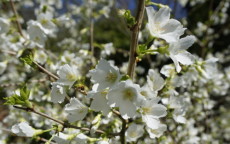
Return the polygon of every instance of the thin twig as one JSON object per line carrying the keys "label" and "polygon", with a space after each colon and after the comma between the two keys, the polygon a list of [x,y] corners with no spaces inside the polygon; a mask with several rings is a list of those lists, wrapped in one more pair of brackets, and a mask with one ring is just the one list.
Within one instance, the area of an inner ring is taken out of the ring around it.
{"label": "thin twig", "polygon": [[18,29],[18,31],[23,38],[25,36],[23,35],[21,25],[18,20],[18,15],[16,10],[14,4],[13,0],[10,0],[10,4],[13,11],[15,17],[16,17],[15,21]]}
{"label": "thin twig", "polygon": [[112,110],[114,114],[118,116],[120,118],[122,122],[122,127],[120,133],[119,131],[120,140],[121,144],[126,144],[126,140],[125,133],[127,129],[127,126],[128,120],[125,120],[118,111],[114,110]]}
{"label": "thin twig", "polygon": [[136,17],[136,23],[131,30],[132,32],[131,39],[129,61],[128,69],[127,74],[131,77],[129,78],[133,78],[136,64],[136,54],[138,43],[138,37],[141,26],[143,20],[145,4],[145,0],[139,0],[138,9]]}
{"label": "thin twig", "polygon": [[92,55],[93,57],[94,55],[94,47],[93,43],[94,39],[94,22],[92,18],[90,21],[90,48]]}
{"label": "thin twig", "polygon": [[[72,125],[66,122],[59,120],[56,119],[48,115],[37,111],[33,108],[26,107],[22,107],[14,105],[13,107],[19,109],[29,112],[31,112],[39,115],[51,120],[56,122],[60,124],[65,128],[70,128],[79,129],[85,131],[90,131],[90,129],[88,128],[79,127],[74,125]],[[94,131],[101,134],[105,134],[105,132],[101,130],[96,130]]]}
{"label": "thin twig", "polygon": [[60,79],[59,78],[59,77],[50,72],[46,69],[36,62],[33,62],[39,69],[40,70],[48,75],[56,80]]}
{"label": "thin twig", "polygon": [[48,142],[51,144],[59,144],[54,142],[49,142],[50,141],[46,139],[41,137],[37,137],[37,141],[39,141]]}
{"label": "thin twig", "polygon": [[2,53],[6,53],[11,55],[15,55],[13,56],[17,55],[17,53],[13,51],[5,50],[1,50]]}

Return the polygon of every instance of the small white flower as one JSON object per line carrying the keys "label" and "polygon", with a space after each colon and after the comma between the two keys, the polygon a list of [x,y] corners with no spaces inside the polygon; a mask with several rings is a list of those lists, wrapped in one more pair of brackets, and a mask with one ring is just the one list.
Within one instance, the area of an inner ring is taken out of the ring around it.
{"label": "small white flower", "polygon": [[90,108],[95,110],[98,111],[102,111],[102,112],[106,117],[107,115],[110,111],[110,108],[108,104],[107,105],[108,101],[107,98],[108,90],[104,89],[106,90],[102,90],[97,92],[92,91],[88,93],[88,96],[91,98],[93,98]]}
{"label": "small white flower", "polygon": [[106,140],[100,140],[100,142],[99,140],[97,144],[108,144],[110,143]]}
{"label": "small white flower", "polygon": [[148,7],[146,8],[148,19],[147,28],[149,29],[150,33],[152,36],[161,38],[165,40],[169,43],[171,42],[175,42],[180,39],[178,38],[184,33],[185,27],[184,29],[180,22],[174,19],[170,19],[170,9],[165,7],[158,9],[160,10],[156,12],[153,8],[154,7]]}
{"label": "small white flower", "polygon": [[39,63],[42,64],[44,64],[47,60],[48,56],[47,55],[44,51],[40,50],[39,50],[35,52],[34,56],[34,60]]}
{"label": "small white flower", "polygon": [[157,118],[151,115],[142,115],[142,121],[145,123],[147,127],[153,129],[157,129],[160,125],[160,120]]}
{"label": "small white flower", "polygon": [[47,37],[46,37],[44,29],[39,22],[31,20],[28,23],[27,31],[29,35],[29,39],[33,42],[39,47],[41,47],[41,48],[45,46],[45,42]]}
{"label": "small white flower", "polygon": [[160,75],[160,74],[156,72],[152,69],[150,69],[148,73],[147,80],[147,82],[150,88],[154,91],[158,91],[162,89],[164,85],[164,80]]}
{"label": "small white flower", "polygon": [[154,98],[151,100],[145,100],[142,105],[141,107],[141,111],[142,115],[150,115],[154,117],[154,118],[158,118],[166,116],[167,112],[166,113],[167,108],[163,105],[162,104],[158,104],[159,98]]}
{"label": "small white flower", "polygon": [[132,123],[129,127],[126,132],[127,141],[130,142],[135,141],[139,138],[144,134],[144,130],[143,125],[138,125],[134,123]]}
{"label": "small white flower", "polygon": [[4,62],[0,62],[0,75],[6,70],[7,66],[7,61],[2,61]]}
{"label": "small white flower", "polygon": [[84,118],[86,115],[88,111],[88,107],[87,107],[83,104],[76,98],[71,98],[70,101],[70,103],[65,106],[65,110],[68,114],[67,118],[69,122],[73,122],[84,119]]}
{"label": "small white flower", "polygon": [[13,125],[11,131],[18,136],[31,137],[35,134],[35,130],[26,122],[21,122],[21,123]]}
{"label": "small white flower", "polygon": [[131,118],[135,116],[136,114],[136,113],[137,106],[140,106],[143,100],[143,95],[142,97],[140,93],[140,89],[139,85],[135,84],[130,80],[126,80],[128,81],[123,81],[117,84],[117,86],[110,90],[108,94],[108,104],[112,107],[119,107],[119,110],[123,118],[127,119],[131,117]]}
{"label": "small white flower", "polygon": [[64,100],[66,95],[67,95],[63,86],[62,86],[57,83],[52,83],[51,98],[51,102],[56,103],[62,103]]}
{"label": "small white flower", "polygon": [[116,84],[117,84],[121,77],[120,72],[119,74],[119,69],[115,66],[114,66],[110,63],[103,59],[101,59],[95,69],[91,70],[90,69],[91,80],[93,83],[97,83],[99,84],[98,89],[99,90],[107,88],[111,88],[112,87]]}
{"label": "small white flower", "polygon": [[4,18],[0,17],[0,34],[7,33],[8,32],[10,27],[8,26],[10,25],[9,20],[8,20]]}
{"label": "small white flower", "polygon": [[57,82],[63,85],[65,85],[72,86],[76,80],[80,77],[80,75],[77,69],[75,68],[70,67],[68,64],[64,64],[66,65],[61,66],[59,70],[57,72],[58,76],[59,74],[60,80],[59,78]]}
{"label": "small white flower", "polygon": [[186,37],[181,39],[176,42],[170,43],[169,46],[169,56],[173,61],[176,67],[177,72],[180,72],[181,70],[181,66],[180,68],[179,62],[184,65],[190,65],[194,62],[195,58],[193,55],[186,51],[195,41],[197,39],[193,36],[186,36]]}
{"label": "small white flower", "polygon": [[203,69],[202,74],[206,77],[204,78],[210,79],[214,77],[217,72],[218,74],[217,65],[218,58],[213,58],[215,57],[211,58],[205,61],[204,62],[203,66],[204,70]]}
{"label": "small white flower", "polygon": [[54,136],[53,140],[59,144],[70,144],[72,140],[73,141],[76,142],[78,144],[86,144],[86,143],[88,139],[88,137],[82,133],[78,133],[70,135],[69,134],[65,134],[61,132],[60,132]]}
{"label": "small white flower", "polygon": [[160,73],[167,77],[170,77],[173,73],[174,75],[175,70],[174,66],[170,64],[171,65],[165,65],[161,68]]}
{"label": "small white flower", "polygon": [[68,140],[69,135],[65,134],[61,132],[57,133],[54,137],[53,140],[59,144],[69,144],[70,142],[70,140]]}
{"label": "small white flower", "polygon": [[145,100],[142,105],[140,109],[140,111],[142,115],[142,120],[146,123],[147,127],[154,129],[158,128],[160,123],[159,118],[166,116],[167,112],[166,113],[167,108],[163,105],[162,104],[158,104],[158,103],[160,99],[156,97],[155,97],[150,100]]}
{"label": "small white flower", "polygon": [[147,84],[145,85],[142,87],[141,86],[140,93],[143,97],[144,96],[145,99],[148,100],[149,100],[157,96],[157,92],[151,90],[149,86]]}
{"label": "small white flower", "polygon": [[40,23],[45,31],[46,34],[51,34],[55,31],[57,27],[56,26],[52,21],[53,17],[53,14],[51,12],[47,11],[46,13],[41,13],[37,15],[37,19]]}
{"label": "small white flower", "polygon": [[169,100],[169,104],[170,108],[174,108],[173,114],[173,118],[176,122],[181,123],[185,123],[186,121],[185,116],[184,118],[185,113],[185,109],[186,107],[184,99],[182,99],[182,98],[171,95]]}
{"label": "small white flower", "polygon": [[104,48],[101,52],[102,57],[104,57],[108,55],[110,55],[115,52],[115,50],[113,44],[114,43],[108,43],[103,45],[104,47]]}
{"label": "small white flower", "polygon": [[161,135],[162,137],[162,135],[164,132],[165,130],[166,132],[167,126],[163,124],[160,124],[158,128],[156,129],[152,129],[147,127],[146,129],[150,136],[150,138],[154,139],[155,138],[157,137],[158,139]]}

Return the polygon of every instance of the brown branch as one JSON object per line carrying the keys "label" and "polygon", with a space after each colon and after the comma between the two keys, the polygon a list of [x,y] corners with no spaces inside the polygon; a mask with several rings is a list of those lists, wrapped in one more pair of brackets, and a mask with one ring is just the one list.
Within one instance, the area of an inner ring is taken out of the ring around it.
{"label": "brown branch", "polygon": [[7,50],[1,50],[2,53],[5,53],[15,56],[18,54],[16,52]]}
{"label": "brown branch", "polygon": [[14,4],[13,0],[10,0],[10,4],[13,11],[15,18],[16,16],[15,22],[17,26],[18,30],[18,31],[23,38],[25,36],[23,35],[21,25],[18,20],[18,15],[16,10]]}
{"label": "brown branch", "polygon": [[125,133],[127,129],[127,126],[128,120],[125,120],[118,111],[114,110],[112,110],[114,114],[118,116],[120,118],[122,122],[122,127],[120,133],[119,131],[120,140],[121,144],[126,144],[126,140]]}
{"label": "brown branch", "polygon": [[[50,141],[46,139],[41,137],[37,137],[36,139],[37,141],[41,141],[47,143],[45,142],[49,142]],[[57,144],[59,143],[51,142],[49,143],[52,144]]]}
{"label": "brown branch", "polygon": [[33,62],[38,68],[40,70],[48,75],[56,80],[60,79],[59,78],[59,77],[50,72],[46,69],[36,62],[33,61]]}
{"label": "brown branch", "polygon": [[[26,107],[22,107],[14,105],[13,107],[19,109],[29,112],[31,112],[39,115],[46,118],[56,122],[57,123],[61,124],[63,127],[64,128],[70,128],[79,129],[85,131],[90,131],[90,129],[88,128],[79,127],[74,125],[72,125],[66,122],[59,120],[56,119],[44,113],[39,112],[37,111],[33,108]],[[105,132],[101,130],[96,130],[94,131],[101,134],[105,134]]]}
{"label": "brown branch", "polygon": [[139,0],[138,9],[136,17],[136,21],[137,23],[135,24],[131,30],[132,31],[131,40],[130,49],[129,62],[127,74],[131,77],[129,78],[133,78],[136,64],[136,54],[138,43],[138,37],[141,26],[143,20],[145,4],[145,0]]}

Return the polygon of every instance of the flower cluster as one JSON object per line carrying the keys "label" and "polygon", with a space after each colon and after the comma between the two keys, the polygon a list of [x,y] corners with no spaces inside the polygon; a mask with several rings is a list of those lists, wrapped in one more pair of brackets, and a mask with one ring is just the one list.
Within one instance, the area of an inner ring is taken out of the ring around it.
{"label": "flower cluster", "polygon": [[[175,19],[179,7],[188,5],[195,13],[202,4],[207,4],[208,0],[174,1],[174,10],[163,4],[155,3],[150,0],[140,0],[137,6],[137,17],[132,16],[132,11],[120,9],[122,2],[102,0],[76,1],[51,0],[47,1],[33,0],[13,1],[14,0],[0,2],[0,68],[0,92],[3,96],[5,104],[12,106],[0,106],[0,143],[34,143],[58,143],[62,144],[89,143],[105,144],[114,143],[157,143],[161,144],[170,143],[184,143],[188,144],[211,143],[229,143],[230,121],[228,115],[230,86],[229,47],[222,50],[222,43],[216,41],[229,36],[228,21],[229,0],[222,0],[210,3],[209,20],[200,22],[202,15],[192,18],[188,22],[185,18],[180,21]],[[27,15],[30,9],[33,9],[33,16]],[[113,8],[119,9],[117,15]],[[213,9],[213,3],[218,4]],[[191,47],[191,51],[187,50]]]}

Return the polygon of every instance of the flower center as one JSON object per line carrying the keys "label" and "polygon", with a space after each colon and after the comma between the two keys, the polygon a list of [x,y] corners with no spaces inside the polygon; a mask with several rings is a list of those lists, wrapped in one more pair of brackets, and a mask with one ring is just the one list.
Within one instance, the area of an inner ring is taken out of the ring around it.
{"label": "flower center", "polygon": [[132,133],[131,131],[129,135],[134,138],[138,136],[137,135],[136,131],[132,131]]}
{"label": "flower center", "polygon": [[145,91],[141,91],[141,93],[140,91],[141,95],[145,97],[146,99],[147,97],[147,92]]}
{"label": "flower center", "polygon": [[111,83],[114,83],[116,81],[117,77],[118,76],[114,73],[110,72],[108,74],[107,72],[106,80]]}
{"label": "flower center", "polygon": [[160,33],[164,31],[165,31],[165,29],[161,27],[159,22],[156,22],[154,26],[154,31],[158,33]]}
{"label": "flower center", "polygon": [[123,91],[123,99],[126,100],[133,101],[135,96],[134,92],[130,89],[127,89]]}
{"label": "flower center", "polygon": [[145,114],[149,113],[151,110],[151,109],[147,107],[143,107],[142,109],[142,113]]}
{"label": "flower center", "polygon": [[76,76],[74,74],[70,73],[69,72],[66,76],[67,80],[72,81],[76,80]]}

